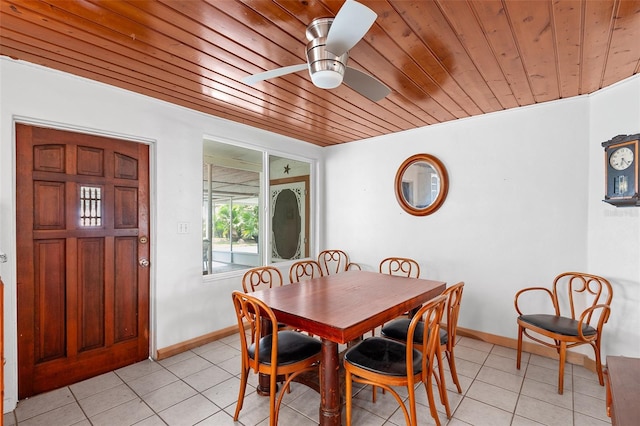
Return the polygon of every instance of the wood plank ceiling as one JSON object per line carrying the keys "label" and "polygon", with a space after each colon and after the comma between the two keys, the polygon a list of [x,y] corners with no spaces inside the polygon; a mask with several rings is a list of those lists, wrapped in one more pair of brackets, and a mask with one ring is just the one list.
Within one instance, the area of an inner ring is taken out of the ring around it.
{"label": "wood plank ceiling", "polygon": [[305,62],[306,26],[316,17],[335,16],[344,0],[196,0],[128,1],[0,0],[0,54],[78,75],[221,117],[321,145],[327,146],[526,105],[591,93],[640,72],[640,0],[418,0],[360,0],[379,16],[364,38],[350,51],[349,65],[373,75],[393,90],[389,96],[375,104],[344,85],[330,91],[314,87],[306,71],[262,82],[251,88],[240,81],[245,76],[271,69]]}

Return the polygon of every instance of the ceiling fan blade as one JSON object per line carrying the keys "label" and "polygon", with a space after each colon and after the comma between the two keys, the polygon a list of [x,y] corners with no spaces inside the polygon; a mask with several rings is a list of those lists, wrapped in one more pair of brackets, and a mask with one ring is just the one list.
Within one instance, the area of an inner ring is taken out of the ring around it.
{"label": "ceiling fan blade", "polygon": [[298,72],[303,70],[308,69],[308,65],[306,64],[301,64],[284,67],[271,70],[256,74],[251,75],[243,78],[242,82],[249,85],[253,85],[259,82],[264,80],[273,78],[292,73]]}
{"label": "ceiling fan blade", "polygon": [[391,93],[391,90],[384,84],[372,76],[356,69],[349,67],[347,67],[345,71],[343,82],[351,88],[374,102],[376,102],[384,98]]}
{"label": "ceiling fan blade", "polygon": [[332,23],[327,36],[326,43],[326,50],[337,56],[341,56],[361,40],[376,20],[377,14],[372,10],[354,0],[347,0],[338,12]]}

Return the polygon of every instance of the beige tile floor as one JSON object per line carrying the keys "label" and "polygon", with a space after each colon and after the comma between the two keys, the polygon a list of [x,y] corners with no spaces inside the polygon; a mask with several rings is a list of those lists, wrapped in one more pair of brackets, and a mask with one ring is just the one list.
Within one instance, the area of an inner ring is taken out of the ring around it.
{"label": "beige tile floor", "polygon": [[[237,423],[232,418],[237,400],[240,364],[239,338],[231,336],[158,362],[148,360],[66,387],[20,401],[15,411],[4,415],[4,426],[113,425],[268,425],[268,400],[255,393],[256,376],[251,374],[244,405]],[[605,413],[605,388],[598,384],[597,375],[582,367],[567,364],[564,395],[556,393],[557,361],[524,353],[521,371],[515,369],[515,350],[463,337],[456,346],[457,367],[463,392],[458,394],[450,379],[447,385],[452,417],[447,419],[442,406],[438,405],[440,421],[450,426],[469,425],[539,425],[580,426],[611,424]],[[394,399],[388,394],[380,394],[376,403],[371,403],[371,388],[358,388],[354,401],[354,425],[404,425],[404,418]],[[295,382],[291,394],[285,395],[279,424],[302,426],[317,424],[319,395],[305,386]],[[429,413],[426,395],[419,391],[418,417],[420,425],[435,424]]]}

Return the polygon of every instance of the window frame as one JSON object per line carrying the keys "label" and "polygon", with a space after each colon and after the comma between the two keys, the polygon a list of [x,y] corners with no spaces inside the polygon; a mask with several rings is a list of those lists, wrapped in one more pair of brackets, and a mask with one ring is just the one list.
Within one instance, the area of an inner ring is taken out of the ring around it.
{"label": "window frame", "polygon": [[[269,265],[286,268],[299,259],[287,260],[272,262],[270,253],[272,236],[270,222],[271,203],[270,196],[270,157],[274,156],[295,161],[307,163],[309,167],[309,190],[307,196],[309,200],[309,221],[308,225],[309,251],[310,255],[317,252],[318,237],[317,233],[319,216],[317,210],[317,198],[319,191],[317,183],[318,165],[318,159],[269,148],[215,137],[204,137],[203,142],[203,155],[201,163],[201,170],[203,170],[207,156],[204,152],[204,144],[208,142],[230,145],[240,149],[246,149],[261,152],[262,170],[260,177],[259,212],[259,233],[258,244],[259,264],[264,265]],[[229,271],[202,275],[203,283],[225,280],[229,278],[242,276],[250,267]],[[204,177],[202,175],[200,191],[204,189]],[[199,238],[203,244],[203,239]]]}

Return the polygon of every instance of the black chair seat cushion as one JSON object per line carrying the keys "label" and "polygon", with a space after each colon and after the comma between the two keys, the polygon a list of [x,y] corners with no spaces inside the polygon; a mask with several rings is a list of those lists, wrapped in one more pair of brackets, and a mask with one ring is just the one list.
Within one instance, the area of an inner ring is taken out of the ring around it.
{"label": "black chair seat cushion", "polygon": [[[407,319],[398,319],[386,324],[385,324],[381,330],[381,334],[392,339],[403,341],[406,341],[409,327],[411,320]],[[424,322],[420,321],[416,326],[414,337],[414,342],[422,345]],[[440,344],[445,345],[448,341],[448,333],[442,327],[439,332],[440,336]]]}
{"label": "black chair seat cushion", "polygon": [[[579,321],[570,318],[547,314],[535,314],[531,315],[521,315],[518,319],[532,325],[554,333],[569,336],[578,336],[578,331]],[[586,324],[584,324],[582,329],[583,335],[588,336],[594,335],[597,333],[596,329]]]}
{"label": "black chair seat cushion", "polygon": [[[405,344],[381,337],[372,337],[364,340],[350,349],[345,353],[344,360],[358,367],[372,372],[395,376],[407,376],[406,359],[406,346]],[[414,348],[413,361],[414,374],[422,372],[422,353]]]}
{"label": "black chair seat cushion", "polygon": [[[311,337],[307,335],[294,331],[285,330],[278,332],[278,365],[286,365],[295,363],[316,355],[321,351],[321,342],[317,339]],[[259,362],[267,365],[271,364],[272,335],[268,335],[260,339],[260,347]],[[248,347],[249,358],[254,359],[255,353],[255,343]]]}

